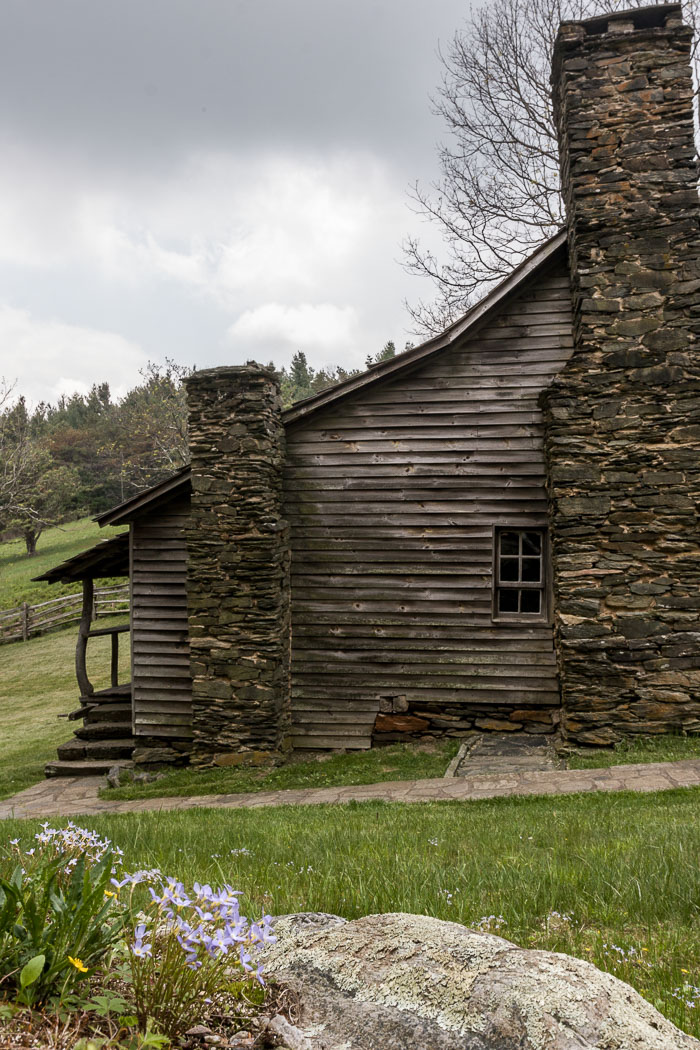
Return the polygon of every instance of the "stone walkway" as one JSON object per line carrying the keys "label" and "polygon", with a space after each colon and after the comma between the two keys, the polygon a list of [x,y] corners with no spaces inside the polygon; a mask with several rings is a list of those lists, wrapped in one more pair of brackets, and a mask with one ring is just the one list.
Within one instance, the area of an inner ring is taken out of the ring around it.
{"label": "stone walkway", "polygon": [[454,776],[467,777],[486,775],[499,775],[503,773],[543,772],[562,768],[563,764],[557,757],[550,738],[543,734],[516,733],[494,733],[484,734],[465,741],[463,746],[464,750],[456,765]]}
{"label": "stone walkway", "polygon": [[98,790],[103,782],[103,778],[57,778],[44,781],[0,803],[0,819],[17,818],[69,817],[104,814],[178,810],[206,807],[223,808],[255,808],[284,805],[308,805],[376,800],[405,802],[464,801],[509,796],[561,795],[570,793],[624,791],[649,792],[700,786],[700,758],[670,763],[626,765],[594,770],[529,770],[425,780],[387,782],[369,785],[223,795],[214,795],[111,802],[98,798]]}

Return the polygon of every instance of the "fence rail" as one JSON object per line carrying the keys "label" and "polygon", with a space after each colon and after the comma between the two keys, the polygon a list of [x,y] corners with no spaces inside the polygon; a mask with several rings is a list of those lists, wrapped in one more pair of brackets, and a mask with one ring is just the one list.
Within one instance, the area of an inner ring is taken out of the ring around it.
{"label": "fence rail", "polygon": [[[83,598],[82,593],[63,596],[33,605],[26,603],[12,609],[0,611],[0,644],[24,640],[81,619]],[[129,584],[124,584],[112,587],[96,588],[94,594],[93,619],[118,613],[129,613]]]}

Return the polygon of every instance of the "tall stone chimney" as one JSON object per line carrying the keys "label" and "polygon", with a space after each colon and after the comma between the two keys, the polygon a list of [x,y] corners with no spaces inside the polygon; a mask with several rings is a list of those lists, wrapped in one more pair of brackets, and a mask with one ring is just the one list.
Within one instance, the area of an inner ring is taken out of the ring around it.
{"label": "tall stone chimney", "polygon": [[193,691],[193,762],[225,765],[264,760],[283,750],[289,727],[289,666],[290,646],[288,529],[282,511],[282,471],[285,449],[279,384],[272,370],[253,364],[195,372],[187,381],[187,389],[192,472],[191,522],[187,532],[187,593]]}
{"label": "tall stone chimney", "polygon": [[552,80],[567,220],[574,314],[574,354],[543,400],[550,500],[556,632],[562,686],[563,726],[571,738],[584,743],[611,743],[628,734],[700,728],[700,343],[700,214],[693,132],[693,89],[689,60],[692,32],[682,21],[680,4],[639,9],[561,25],[555,48]]}

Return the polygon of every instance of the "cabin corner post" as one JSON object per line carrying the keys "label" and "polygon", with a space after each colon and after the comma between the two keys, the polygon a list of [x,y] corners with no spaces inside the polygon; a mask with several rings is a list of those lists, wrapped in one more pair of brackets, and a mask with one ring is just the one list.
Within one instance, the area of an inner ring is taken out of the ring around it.
{"label": "cabin corner post", "polygon": [[187,382],[189,427],[192,462],[191,521],[187,530],[187,594],[193,697],[193,763],[227,764],[257,762],[278,756],[287,746],[290,727],[290,569],[289,532],[282,507],[282,474],[285,452],[279,383],[272,371],[256,364],[195,372]]}
{"label": "cabin corner post", "polygon": [[551,523],[555,620],[565,733],[580,744],[610,744],[629,734],[700,728],[700,526],[700,430],[697,407],[700,396],[700,214],[693,132],[693,88],[689,60],[692,32],[682,21],[680,5],[664,5],[561,25],[555,48],[552,81],[567,222],[574,319],[574,354],[542,399]]}

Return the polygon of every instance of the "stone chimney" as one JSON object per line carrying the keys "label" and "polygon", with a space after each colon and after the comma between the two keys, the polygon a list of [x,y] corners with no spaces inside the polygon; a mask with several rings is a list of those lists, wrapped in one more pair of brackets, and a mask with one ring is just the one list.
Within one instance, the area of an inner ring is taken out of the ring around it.
{"label": "stone chimney", "polygon": [[682,21],[680,4],[644,8],[561,25],[555,47],[552,80],[567,220],[574,314],[574,354],[543,399],[550,501],[556,633],[561,675],[564,730],[582,743],[612,743],[624,735],[663,731],[673,728],[700,729],[700,394],[700,216],[693,132],[693,88],[689,61],[692,32]]}
{"label": "stone chimney", "polygon": [[256,364],[195,372],[187,381],[192,477],[191,523],[187,531],[187,592],[193,690],[193,762],[223,765],[264,761],[283,750],[289,729],[289,663],[290,645],[288,528],[282,512],[282,470],[285,450],[279,384],[273,372]]}

